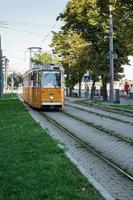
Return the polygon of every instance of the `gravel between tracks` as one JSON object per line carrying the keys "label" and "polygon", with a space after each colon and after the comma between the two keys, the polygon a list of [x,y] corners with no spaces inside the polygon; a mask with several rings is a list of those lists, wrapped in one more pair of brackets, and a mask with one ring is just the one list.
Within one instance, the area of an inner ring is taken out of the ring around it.
{"label": "gravel between tracks", "polygon": [[133,175],[133,147],[129,144],[126,143],[115,137],[98,130],[87,125],[82,122],[79,121],[69,117],[64,114],[59,112],[55,114],[54,112],[48,112],[47,115],[63,126],[65,128],[72,132],[75,135],[81,139],[99,152],[104,156],[115,163],[119,166],[121,166],[121,170],[122,169],[127,172],[131,175]]}
{"label": "gravel between tracks", "polygon": [[108,130],[113,131],[116,135],[124,137],[130,139],[132,142],[133,140],[133,125],[128,124],[118,121],[117,118],[115,119],[106,118],[105,116],[103,117],[96,115],[98,114],[89,113],[87,110],[87,113],[85,107],[83,112],[83,110],[78,110],[78,109],[77,105],[76,108],[71,107],[71,109],[69,105],[64,107],[64,112],[65,112],[72,115],[77,117],[85,121],[85,122],[89,122],[93,123],[97,125],[99,125],[107,129]]}
{"label": "gravel between tracks", "polygon": [[101,114],[101,115],[105,115],[106,116],[115,118],[119,120],[123,120],[126,124],[126,122],[129,123],[133,124],[133,117],[129,117],[125,115],[119,114],[118,114],[111,112],[106,111],[96,108],[92,107],[79,104],[75,103],[72,101],[73,102],[69,101],[66,101],[65,104],[68,105],[74,105],[74,106],[82,108],[87,110],[88,111],[89,111]]}

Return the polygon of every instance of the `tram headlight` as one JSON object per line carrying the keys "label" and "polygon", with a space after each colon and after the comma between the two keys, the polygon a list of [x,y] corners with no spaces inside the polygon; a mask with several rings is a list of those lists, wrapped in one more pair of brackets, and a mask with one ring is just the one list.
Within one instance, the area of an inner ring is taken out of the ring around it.
{"label": "tram headlight", "polygon": [[49,99],[52,100],[54,99],[54,96],[53,95],[49,95]]}

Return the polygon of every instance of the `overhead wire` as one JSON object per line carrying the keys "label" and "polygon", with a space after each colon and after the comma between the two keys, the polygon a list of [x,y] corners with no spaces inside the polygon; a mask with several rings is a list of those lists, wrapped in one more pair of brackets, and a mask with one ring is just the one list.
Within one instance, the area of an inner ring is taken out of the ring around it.
{"label": "overhead wire", "polygon": [[[41,42],[40,45],[41,47],[42,45],[50,35],[53,30],[56,26],[58,21],[57,18],[58,18],[57,16],[56,21],[52,26],[50,30],[45,36]],[[63,10],[63,13],[65,11],[66,5],[65,6]]]}
{"label": "overhead wire", "polygon": [[40,44],[40,46],[43,44],[50,35],[53,30],[56,26],[57,24],[57,20],[52,26],[49,31],[42,40]]}
{"label": "overhead wire", "polygon": [[[16,31],[24,32],[32,34],[36,34],[40,35],[40,33],[37,33],[33,32],[20,29],[13,28],[9,27],[9,26],[13,24],[16,25],[14,24],[18,25],[31,26],[42,26],[43,28],[44,24],[35,24],[24,22],[20,22],[2,21],[0,19],[0,28],[4,28]],[[56,20],[54,24],[53,24],[48,32],[42,40],[39,46],[43,46],[41,45],[44,44],[47,39],[50,35],[51,33],[55,28],[58,22],[58,20]],[[64,11],[66,7],[66,5],[63,10]],[[7,51],[9,50],[4,50]],[[46,27],[46,24],[45,25]]]}
{"label": "overhead wire", "polygon": [[36,23],[38,24],[34,23],[21,22],[9,21],[0,21],[0,24],[9,25],[13,25],[20,26],[18,25],[25,26],[36,26],[34,27],[38,26],[42,27],[46,26],[49,27],[49,24],[40,24]]}
{"label": "overhead wire", "polygon": [[13,28],[6,26],[2,26],[0,25],[1,28],[5,28],[10,30],[22,32],[29,33],[29,34],[42,35],[39,33],[30,31],[19,29]]}

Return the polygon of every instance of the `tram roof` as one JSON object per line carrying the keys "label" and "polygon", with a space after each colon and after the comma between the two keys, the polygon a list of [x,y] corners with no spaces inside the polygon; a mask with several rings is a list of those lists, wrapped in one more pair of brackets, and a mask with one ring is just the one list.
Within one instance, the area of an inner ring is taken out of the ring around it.
{"label": "tram roof", "polygon": [[40,70],[47,71],[55,71],[64,70],[62,65],[60,64],[34,64],[32,68],[25,72],[24,76],[35,71],[42,71]]}

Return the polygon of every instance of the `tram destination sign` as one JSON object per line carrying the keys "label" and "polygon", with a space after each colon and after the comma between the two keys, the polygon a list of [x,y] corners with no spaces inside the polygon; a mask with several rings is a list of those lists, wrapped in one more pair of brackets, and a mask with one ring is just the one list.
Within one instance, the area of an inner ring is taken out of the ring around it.
{"label": "tram destination sign", "polygon": [[57,70],[58,69],[59,71],[59,65],[43,64],[42,65],[40,64],[35,64],[33,68],[35,69],[39,69],[49,71]]}

